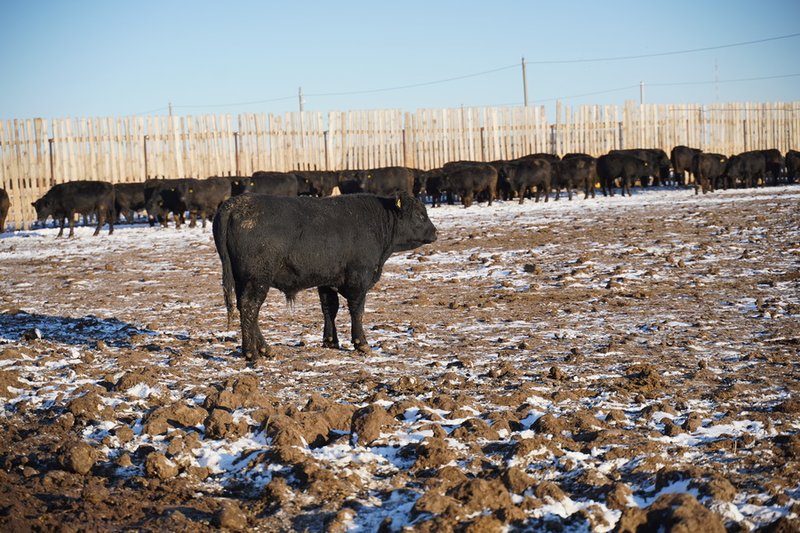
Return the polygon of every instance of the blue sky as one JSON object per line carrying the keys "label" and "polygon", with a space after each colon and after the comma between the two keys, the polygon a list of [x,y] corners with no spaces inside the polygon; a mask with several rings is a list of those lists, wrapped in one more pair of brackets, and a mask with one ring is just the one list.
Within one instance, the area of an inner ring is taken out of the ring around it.
{"label": "blue sky", "polygon": [[[639,99],[639,81],[644,81],[646,103],[691,103],[800,100],[800,36],[692,53],[656,55],[774,38],[799,33],[800,0],[730,1],[495,1],[298,2],[175,0],[125,2],[111,1],[0,0],[0,73],[0,118],[121,116],[166,113],[169,102],[176,114],[260,112],[279,113],[298,110],[298,88],[302,87],[307,112],[389,108],[409,111],[434,107],[522,105],[521,57],[526,57],[529,104],[553,107],[557,98],[567,105],[616,104]],[[570,60],[620,57],[650,54],[640,59],[576,62]]]}

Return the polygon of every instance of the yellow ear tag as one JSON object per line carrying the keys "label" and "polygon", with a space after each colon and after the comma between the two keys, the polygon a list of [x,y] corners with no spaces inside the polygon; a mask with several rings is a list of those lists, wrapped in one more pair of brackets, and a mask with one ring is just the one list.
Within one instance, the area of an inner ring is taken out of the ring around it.
{"label": "yellow ear tag", "polygon": [[395,204],[398,209],[400,209],[402,207],[402,203],[400,198],[397,198]]}

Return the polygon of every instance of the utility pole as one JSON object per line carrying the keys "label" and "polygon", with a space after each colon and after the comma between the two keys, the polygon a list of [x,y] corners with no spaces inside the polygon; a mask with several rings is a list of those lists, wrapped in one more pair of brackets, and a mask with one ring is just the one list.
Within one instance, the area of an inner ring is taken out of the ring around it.
{"label": "utility pole", "polygon": [[526,64],[525,59],[523,56],[521,62],[522,70],[523,88],[523,92],[524,106],[527,107],[528,105],[528,91],[526,73]]}
{"label": "utility pole", "polygon": [[299,107],[299,111],[302,112],[304,111],[304,101],[303,96],[302,87],[299,87],[298,90]]}
{"label": "utility pole", "polygon": [[644,104],[644,82],[642,81],[640,81],[640,105]]}
{"label": "utility pole", "polygon": [[168,103],[169,116],[172,117],[173,112],[172,111],[172,104],[173,103],[169,102]]}
{"label": "utility pole", "polygon": [[719,72],[717,59],[715,58],[714,72],[715,86],[715,101],[719,103]]}

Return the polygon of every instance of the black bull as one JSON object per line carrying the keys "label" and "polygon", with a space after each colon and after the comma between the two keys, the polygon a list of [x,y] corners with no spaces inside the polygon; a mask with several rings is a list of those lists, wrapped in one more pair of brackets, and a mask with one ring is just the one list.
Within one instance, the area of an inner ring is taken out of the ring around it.
{"label": "black bull", "polygon": [[213,234],[222,265],[223,286],[229,325],[233,318],[234,296],[240,316],[243,355],[250,360],[270,353],[258,324],[258,314],[270,288],[277,288],[291,301],[300,290],[317,287],[324,319],[323,347],[339,348],[335,320],[339,307],[338,293],[346,298],[351,318],[351,338],[355,349],[367,353],[369,349],[362,323],[366,294],[379,279],[385,262],[392,253],[416,248],[436,240],[436,229],[429,219],[424,206],[419,200],[402,193],[395,199],[366,195],[348,195],[324,198],[306,197],[274,197],[263,195],[246,195],[234,197],[223,203],[213,221]]}

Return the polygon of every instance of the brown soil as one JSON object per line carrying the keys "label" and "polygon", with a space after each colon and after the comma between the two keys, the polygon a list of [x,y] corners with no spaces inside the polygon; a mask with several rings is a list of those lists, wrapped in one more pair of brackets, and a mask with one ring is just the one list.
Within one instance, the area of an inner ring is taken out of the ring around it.
{"label": "brown soil", "polygon": [[[372,354],[321,348],[321,319],[315,290],[301,293],[292,307],[272,291],[260,319],[275,358],[249,367],[238,351],[238,331],[226,331],[218,262],[209,230],[167,230],[123,227],[113,236],[56,240],[52,236],[0,239],[0,506],[0,531],[142,530],[147,531],[283,530],[452,531],[552,530],[643,531],[666,525],[684,532],[773,526],[788,531],[800,527],[800,358],[800,189],[793,187],[693,197],[690,192],[649,193],[646,199],[573,201],[568,208],[538,205],[431,209],[441,237],[435,244],[393,258],[368,300],[365,318]],[[341,339],[350,337],[345,309],[339,319]],[[224,459],[208,462],[210,449]]]}

